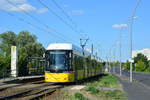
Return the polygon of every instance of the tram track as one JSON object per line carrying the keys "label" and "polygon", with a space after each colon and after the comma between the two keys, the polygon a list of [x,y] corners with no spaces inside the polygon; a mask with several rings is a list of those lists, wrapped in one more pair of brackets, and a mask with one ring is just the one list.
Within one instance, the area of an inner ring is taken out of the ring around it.
{"label": "tram track", "polygon": [[62,87],[62,85],[55,85],[51,83],[52,84],[48,83],[45,83],[39,86],[37,86],[30,88],[25,88],[19,91],[14,92],[10,93],[7,94],[9,95],[1,96],[0,95],[0,100],[6,100],[10,99],[15,100],[31,100],[29,99],[34,100],[36,100],[34,99],[39,100],[36,98],[40,98],[49,94],[53,93],[57,89]]}
{"label": "tram track", "polygon": [[36,81],[34,79],[34,82],[30,81],[22,82],[18,81],[20,82],[5,83],[2,85],[0,85],[0,92],[4,91],[5,90],[17,87],[25,85],[34,84],[40,84],[45,83],[44,80],[40,80]]}
{"label": "tram track", "polygon": [[[56,86],[56,87],[48,87],[44,89],[40,89],[40,90],[33,91],[27,95],[26,95],[23,97],[22,98],[19,98],[17,100],[38,100],[42,98],[51,95],[53,92],[55,92],[57,89],[61,88],[61,86]],[[15,100],[16,100],[16,99]]]}

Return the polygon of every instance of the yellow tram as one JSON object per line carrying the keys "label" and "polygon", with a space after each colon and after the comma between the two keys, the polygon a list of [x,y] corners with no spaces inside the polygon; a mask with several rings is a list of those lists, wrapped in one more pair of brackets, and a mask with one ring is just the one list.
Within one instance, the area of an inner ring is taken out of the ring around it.
{"label": "yellow tram", "polygon": [[45,82],[75,82],[82,79],[94,76],[100,74],[101,74],[102,70],[102,63],[96,58],[89,53],[90,52],[84,51],[84,56],[82,49],[81,49],[76,46],[72,44],[66,43],[53,43],[55,44],[50,44],[47,49],[45,55],[46,61],[45,78]]}

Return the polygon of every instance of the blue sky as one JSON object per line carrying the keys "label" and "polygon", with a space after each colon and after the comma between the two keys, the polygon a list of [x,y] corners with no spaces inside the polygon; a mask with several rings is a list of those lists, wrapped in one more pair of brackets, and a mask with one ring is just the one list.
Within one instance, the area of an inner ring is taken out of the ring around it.
{"label": "blue sky", "polygon": [[[129,55],[129,35],[128,28],[126,24],[128,23],[129,16],[131,16],[132,11],[136,4],[137,0],[55,0],[60,7],[69,15],[73,23],[64,15],[60,9],[56,7],[52,0],[40,0],[45,4],[58,16],[56,16],[48,9],[44,6],[40,4],[39,0],[8,0],[17,6],[12,5],[5,0],[0,0],[0,33],[10,30],[17,33],[23,30],[27,30],[34,34],[38,36],[38,41],[42,43],[46,47],[49,43],[58,42],[70,42],[75,44],[79,46],[79,39],[82,37],[89,37],[90,40],[88,41],[87,48],[90,48],[91,44],[94,43],[95,50],[99,51],[98,55],[103,58],[106,58],[106,56],[110,56],[109,52],[111,47],[112,50],[116,50],[116,58],[118,58],[119,47],[118,46],[120,27],[124,27],[122,34],[122,56],[123,60],[128,59]],[[133,48],[134,50],[146,48],[149,48],[150,46],[148,41],[150,40],[150,31],[149,27],[150,19],[150,13],[148,12],[150,8],[149,3],[150,5],[150,0],[142,0],[137,10],[134,22],[133,29]],[[23,13],[23,10],[36,18],[40,20],[40,22],[38,22]],[[77,30],[78,32],[73,31],[70,27],[60,20],[59,17],[60,17],[67,23],[73,27],[73,29]],[[30,22],[32,24],[44,29],[44,31],[39,30],[37,27],[28,24],[25,22]],[[21,18],[25,20],[24,22],[17,19]],[[13,14],[13,16],[8,15],[7,13]],[[48,25],[48,28],[47,28],[43,25]],[[53,29],[47,29],[51,27]]]}

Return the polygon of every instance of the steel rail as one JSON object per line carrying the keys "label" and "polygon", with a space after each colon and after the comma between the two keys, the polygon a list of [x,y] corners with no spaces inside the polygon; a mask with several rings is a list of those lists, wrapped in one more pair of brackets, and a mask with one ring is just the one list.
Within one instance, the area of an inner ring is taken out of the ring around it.
{"label": "steel rail", "polygon": [[43,88],[54,84],[46,84],[41,86],[31,88],[31,89],[23,91],[16,93],[6,96],[4,96],[0,97],[0,100],[5,100],[14,98],[23,96],[24,95],[28,93],[33,91],[34,90]]}

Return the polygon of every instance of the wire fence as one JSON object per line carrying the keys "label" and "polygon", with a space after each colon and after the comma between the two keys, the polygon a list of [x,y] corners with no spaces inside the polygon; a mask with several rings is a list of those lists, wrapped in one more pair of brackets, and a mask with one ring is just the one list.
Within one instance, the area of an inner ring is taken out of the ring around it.
{"label": "wire fence", "polygon": [[36,75],[44,75],[45,68],[46,64],[46,62],[44,58],[32,57],[28,59],[28,64],[27,65],[28,71],[28,75],[33,75],[31,76]]}

